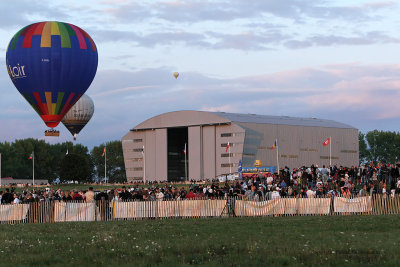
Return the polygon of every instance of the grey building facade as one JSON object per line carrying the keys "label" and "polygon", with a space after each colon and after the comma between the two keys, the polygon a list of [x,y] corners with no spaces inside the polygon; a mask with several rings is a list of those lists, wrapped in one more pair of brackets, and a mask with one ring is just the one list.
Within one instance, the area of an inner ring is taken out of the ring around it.
{"label": "grey building facade", "polygon": [[[331,136],[331,155],[332,165],[352,166],[359,164],[358,129],[348,125],[334,121],[312,118],[301,118],[218,112],[188,111],[176,111],[162,114],[149,119],[130,130],[122,139],[123,151],[127,177],[128,181],[170,181],[181,180],[186,178],[195,180],[212,179],[221,175],[237,172],[239,160],[243,167],[253,167],[256,160],[260,160],[263,166],[277,166],[277,150],[272,147],[277,138],[279,149],[279,167],[287,166],[291,168],[316,164],[320,166],[329,164],[329,146],[322,146],[325,140]],[[227,143],[230,147],[227,152]]]}

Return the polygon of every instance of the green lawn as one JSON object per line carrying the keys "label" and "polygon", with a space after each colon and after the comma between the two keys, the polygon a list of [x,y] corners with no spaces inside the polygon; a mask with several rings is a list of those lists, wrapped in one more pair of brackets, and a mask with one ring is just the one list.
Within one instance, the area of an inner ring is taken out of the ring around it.
{"label": "green lawn", "polygon": [[112,266],[125,265],[164,265],[171,266],[197,264],[203,264],[208,266],[289,265],[342,265],[346,264],[357,265],[363,264],[380,265],[398,265],[400,258],[398,251],[400,240],[400,216],[365,216],[319,217],[305,217],[231,218],[154,220],[83,223],[32,224],[18,225],[0,225],[0,252],[2,263],[10,266],[75,265],[108,265]]}

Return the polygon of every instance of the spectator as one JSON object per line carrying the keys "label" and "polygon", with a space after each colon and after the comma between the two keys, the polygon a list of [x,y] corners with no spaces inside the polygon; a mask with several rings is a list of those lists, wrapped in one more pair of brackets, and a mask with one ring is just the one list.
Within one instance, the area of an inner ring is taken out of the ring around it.
{"label": "spectator", "polygon": [[313,187],[309,186],[307,192],[306,191],[307,198],[314,198],[316,196],[316,192],[312,190],[312,188]]}
{"label": "spectator", "polygon": [[85,194],[86,202],[90,202],[88,203],[94,202],[95,196],[93,189],[93,187],[89,187],[89,189]]}

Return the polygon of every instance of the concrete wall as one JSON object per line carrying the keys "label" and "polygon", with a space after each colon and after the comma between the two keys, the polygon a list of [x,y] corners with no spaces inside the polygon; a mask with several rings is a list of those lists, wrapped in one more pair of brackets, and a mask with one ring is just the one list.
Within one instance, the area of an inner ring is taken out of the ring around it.
{"label": "concrete wall", "polygon": [[216,126],[203,126],[202,129],[202,135],[203,139],[202,146],[203,150],[202,159],[202,177],[205,179],[211,179],[216,176]]}
{"label": "concrete wall", "polygon": [[[157,181],[166,181],[167,179],[168,172],[167,159],[167,129],[157,129],[155,130],[156,134],[156,159],[155,164],[156,168],[156,174],[155,176]],[[147,165],[146,168],[147,170]]]}
{"label": "concrete wall", "polygon": [[188,128],[188,173],[190,179],[198,180],[202,179],[202,175],[203,171],[202,170],[203,163],[202,150],[203,152],[202,145],[202,135],[201,126],[193,126]]}
{"label": "concrete wall", "polygon": [[[216,176],[227,174],[231,172],[237,172],[238,166],[238,162],[242,159],[243,147],[245,135],[245,130],[241,127],[235,124],[229,125],[222,125],[216,126]],[[230,148],[228,152],[226,150],[226,145],[229,141],[230,145]],[[223,136],[231,133],[233,136]],[[232,154],[231,157],[227,156],[230,152]],[[231,167],[228,166],[230,161]]]}

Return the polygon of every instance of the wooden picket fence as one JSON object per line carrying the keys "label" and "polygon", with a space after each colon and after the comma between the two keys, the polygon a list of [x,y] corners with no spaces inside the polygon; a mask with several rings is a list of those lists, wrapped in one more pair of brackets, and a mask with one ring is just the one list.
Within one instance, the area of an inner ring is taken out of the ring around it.
{"label": "wooden picket fence", "polygon": [[253,201],[242,198],[179,200],[153,201],[127,201],[65,202],[60,201],[42,202],[35,202],[27,204],[0,205],[0,223],[7,224],[30,223],[74,222],[95,221],[137,220],[148,219],[183,218],[224,217],[232,216],[243,217],[266,216],[332,216],[355,215],[375,215],[400,214],[400,195],[372,195],[374,196],[347,198],[339,197],[330,198],[326,197],[318,198],[296,198],[290,197],[261,201]]}

